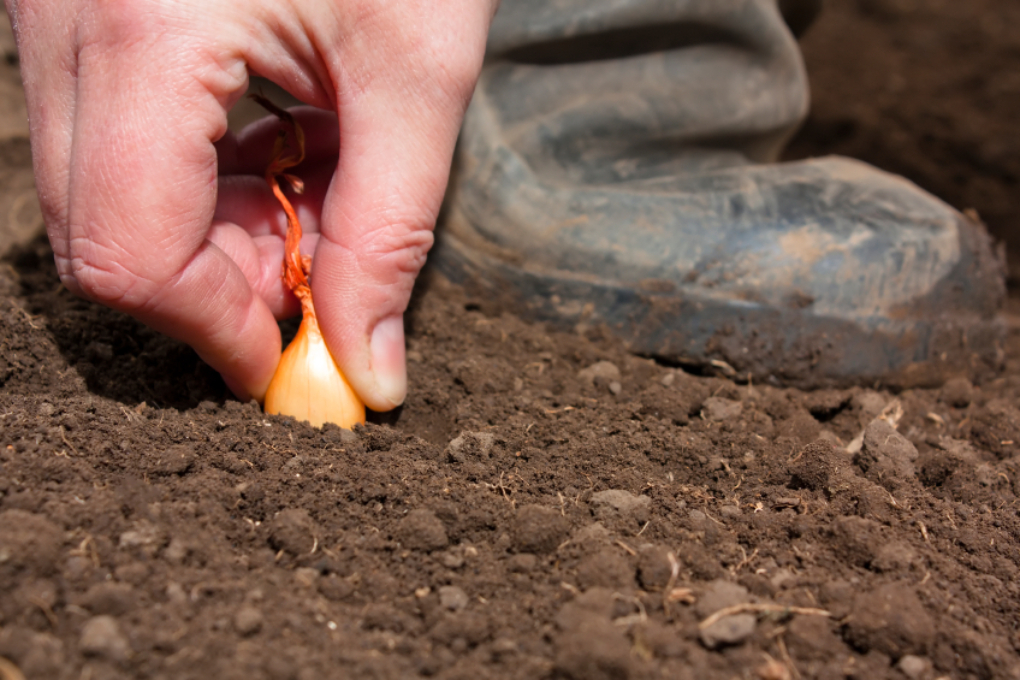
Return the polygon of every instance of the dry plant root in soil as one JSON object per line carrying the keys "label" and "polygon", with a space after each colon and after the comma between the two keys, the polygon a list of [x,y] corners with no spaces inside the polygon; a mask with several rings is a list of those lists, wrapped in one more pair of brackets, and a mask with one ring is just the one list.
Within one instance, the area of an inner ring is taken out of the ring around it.
{"label": "dry plant root in soil", "polygon": [[[295,211],[278,181],[281,176],[297,194],[303,192],[303,182],[287,171],[301,163],[306,152],[303,130],[290,113],[278,107],[262,96],[252,95],[258,103],[280,118],[284,125],[275,141],[272,158],[265,174],[266,180],[286,213],[287,229],[282,275],[284,282],[300,301],[302,310],[302,321],[296,336],[284,352],[266,394],[264,405],[266,413],[290,416],[319,428],[328,422],[350,429],[357,423],[365,423],[365,407],[344,376],[326,344],[317,320],[308,279],[311,267],[311,258],[302,256],[300,250],[302,229]],[[298,148],[292,152],[287,146],[287,137],[292,131]]]}

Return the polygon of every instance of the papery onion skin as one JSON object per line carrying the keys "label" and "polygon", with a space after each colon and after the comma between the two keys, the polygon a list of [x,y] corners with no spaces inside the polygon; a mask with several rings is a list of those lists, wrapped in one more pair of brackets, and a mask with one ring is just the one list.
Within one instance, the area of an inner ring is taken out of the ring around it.
{"label": "papery onion skin", "polygon": [[[282,274],[285,284],[300,301],[303,317],[297,335],[284,352],[264,398],[265,413],[290,416],[319,428],[329,421],[347,429],[365,421],[365,407],[343,375],[328,348],[318,325],[308,278],[312,259],[300,253],[302,230],[297,214],[278,181],[281,176],[294,192],[301,193],[305,185],[299,178],[286,172],[303,162],[305,155],[305,138],[301,127],[290,113],[278,107],[260,95],[250,95],[281,120],[283,126],[274,144],[273,154],[264,177],[286,214],[287,226]],[[287,147],[288,130],[293,133],[296,148],[292,151]]]}
{"label": "papery onion skin", "polygon": [[294,339],[285,350],[265,396],[264,407],[266,413],[289,416],[321,428],[327,421],[349,430],[356,424],[365,422],[365,407],[343,375],[328,349],[314,316],[306,314]]}

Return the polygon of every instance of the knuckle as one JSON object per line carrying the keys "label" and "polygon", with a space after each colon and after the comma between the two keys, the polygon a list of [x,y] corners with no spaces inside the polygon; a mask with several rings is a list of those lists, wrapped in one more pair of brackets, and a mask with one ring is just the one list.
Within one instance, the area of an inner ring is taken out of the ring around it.
{"label": "knuckle", "polygon": [[85,244],[73,243],[66,274],[61,277],[63,281],[72,280],[73,284],[69,289],[99,303],[127,312],[135,311],[143,307],[151,297],[140,278],[118,263],[116,259],[104,252],[93,243]]}
{"label": "knuckle", "polygon": [[434,67],[432,71],[442,82],[447,90],[459,97],[469,97],[480,72],[485,51],[487,32],[485,28],[488,23],[481,18],[486,14],[477,10],[466,23],[477,28],[464,30],[450,25],[444,26],[430,34],[431,43],[428,52],[434,56]]}
{"label": "knuckle", "polygon": [[428,65],[424,71],[433,88],[442,94],[440,98],[460,104],[469,101],[481,68],[483,49],[475,49],[463,43],[451,44],[445,36],[439,36],[424,48]]}
{"label": "knuckle", "polygon": [[440,67],[436,72],[444,74],[440,86],[448,99],[462,105],[466,104],[472,95],[478,74],[478,70],[473,63],[462,60],[451,60]]}
{"label": "knuckle", "polygon": [[425,263],[426,257],[433,244],[434,239],[430,223],[425,221],[398,220],[390,222],[383,226],[371,231],[366,235],[363,252],[376,259],[385,263],[395,271],[404,274],[416,275]]}
{"label": "knuckle", "polygon": [[131,289],[131,285],[121,273],[103,267],[75,257],[71,264],[71,275],[77,288],[89,299],[112,306],[120,306],[118,303],[127,299]]}
{"label": "knuckle", "polygon": [[71,259],[67,256],[56,252],[54,259],[59,279],[64,287],[77,296],[85,298],[89,297],[81,287],[78,282],[74,274]]}

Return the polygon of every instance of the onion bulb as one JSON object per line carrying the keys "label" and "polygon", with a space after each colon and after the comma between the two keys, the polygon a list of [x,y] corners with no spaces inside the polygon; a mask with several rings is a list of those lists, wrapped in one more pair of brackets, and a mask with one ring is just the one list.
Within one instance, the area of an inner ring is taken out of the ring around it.
{"label": "onion bulb", "polygon": [[[311,258],[302,256],[300,252],[302,229],[292,205],[283,192],[277,179],[281,176],[297,194],[303,190],[302,180],[286,172],[304,159],[304,136],[301,128],[290,114],[258,95],[252,95],[256,101],[280,118],[285,124],[276,140],[271,161],[266,171],[266,180],[286,213],[288,226],[285,245],[282,278],[301,303],[303,319],[295,337],[285,350],[266,393],[264,407],[266,413],[290,416],[319,428],[328,422],[350,429],[356,424],[365,422],[365,407],[343,374],[328,348],[317,320],[308,279],[311,267]],[[293,131],[297,145],[296,153],[288,153],[286,146],[288,131]]]}
{"label": "onion bulb", "polygon": [[321,333],[315,316],[305,314],[295,337],[285,350],[266,394],[264,405],[266,413],[286,415],[309,422],[317,428],[329,421],[349,430],[355,423],[365,423],[365,407],[343,375],[332,356]]}

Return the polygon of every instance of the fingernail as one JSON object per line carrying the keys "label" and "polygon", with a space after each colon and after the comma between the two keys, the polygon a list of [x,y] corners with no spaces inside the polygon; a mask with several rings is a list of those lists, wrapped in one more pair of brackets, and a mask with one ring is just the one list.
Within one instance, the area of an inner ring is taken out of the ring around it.
{"label": "fingernail", "polygon": [[385,318],[378,323],[372,332],[370,346],[372,371],[379,394],[390,402],[394,408],[402,404],[406,396],[407,384],[403,317],[398,315]]}

